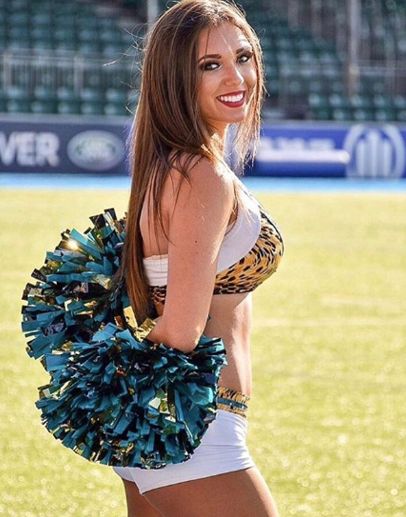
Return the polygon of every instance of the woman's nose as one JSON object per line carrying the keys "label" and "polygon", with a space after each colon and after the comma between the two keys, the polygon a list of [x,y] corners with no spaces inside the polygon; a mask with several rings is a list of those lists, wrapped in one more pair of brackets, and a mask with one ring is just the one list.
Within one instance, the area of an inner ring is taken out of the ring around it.
{"label": "woman's nose", "polygon": [[238,67],[238,66],[233,65],[228,68],[227,72],[226,83],[235,85],[233,84],[239,85],[243,83],[244,82],[244,78],[241,72]]}

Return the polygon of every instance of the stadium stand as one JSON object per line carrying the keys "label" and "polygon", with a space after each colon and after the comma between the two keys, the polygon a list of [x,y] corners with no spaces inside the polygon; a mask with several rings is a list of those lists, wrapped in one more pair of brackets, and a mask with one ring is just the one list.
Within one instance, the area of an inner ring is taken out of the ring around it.
{"label": "stadium stand", "polygon": [[[63,3],[59,1],[39,0],[0,0],[0,111],[10,113],[46,113],[100,115],[130,115],[126,107],[131,100],[132,91],[135,87],[137,77],[135,65],[136,51],[131,33],[120,26],[119,11],[109,9],[107,14],[97,14],[98,5],[80,2]],[[138,27],[135,17],[132,24],[138,30],[143,30],[143,26]]]}
{"label": "stadium stand", "polygon": [[[314,2],[245,0],[238,2],[245,10],[262,43],[268,95],[264,107],[264,118],[372,121],[406,121],[405,69],[398,71],[397,65],[406,61],[406,3],[400,0],[361,0],[359,81],[355,92],[350,93],[346,85],[346,36],[340,33],[347,24],[344,1],[339,9],[336,0],[322,0],[319,11],[313,12]],[[0,0],[0,112],[19,112],[100,115],[129,115],[134,109],[137,97],[137,42],[145,33],[147,25],[146,1],[142,0],[125,0],[113,2],[44,0]],[[162,9],[171,2],[160,1]]]}

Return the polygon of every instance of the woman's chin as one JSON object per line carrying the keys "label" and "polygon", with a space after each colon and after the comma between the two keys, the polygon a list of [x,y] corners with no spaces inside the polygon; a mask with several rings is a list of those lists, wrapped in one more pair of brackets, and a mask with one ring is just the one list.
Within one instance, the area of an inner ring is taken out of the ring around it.
{"label": "woman's chin", "polygon": [[247,117],[247,113],[245,111],[241,111],[238,113],[230,114],[226,116],[219,117],[217,118],[215,126],[217,127],[224,126],[235,123],[241,122]]}

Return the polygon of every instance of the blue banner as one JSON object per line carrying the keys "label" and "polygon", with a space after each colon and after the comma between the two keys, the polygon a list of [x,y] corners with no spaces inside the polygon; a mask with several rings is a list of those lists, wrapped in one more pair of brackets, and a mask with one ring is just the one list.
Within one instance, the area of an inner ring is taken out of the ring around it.
{"label": "blue banner", "polygon": [[[262,126],[260,143],[253,166],[245,171],[247,176],[304,177],[406,178],[406,126],[387,123],[336,123],[299,121],[276,123]],[[133,120],[127,117],[62,117],[57,115],[27,116],[5,115],[0,117],[0,172],[71,173],[95,173],[105,175],[129,175],[126,141]],[[234,161],[231,155],[230,164]]]}
{"label": "blue banner", "polygon": [[105,175],[128,174],[127,158],[125,147],[125,140],[129,130],[130,123],[127,117],[120,117],[110,120],[105,117],[63,117],[56,115],[36,116],[28,115],[24,117],[12,116],[0,116],[0,172],[39,173],[96,173]]}
{"label": "blue banner", "polygon": [[311,122],[291,122],[264,126],[261,131],[261,140],[253,168],[247,171],[248,175],[287,177],[343,177],[366,178],[399,178],[406,177],[406,127],[388,123],[366,123],[346,124]]}

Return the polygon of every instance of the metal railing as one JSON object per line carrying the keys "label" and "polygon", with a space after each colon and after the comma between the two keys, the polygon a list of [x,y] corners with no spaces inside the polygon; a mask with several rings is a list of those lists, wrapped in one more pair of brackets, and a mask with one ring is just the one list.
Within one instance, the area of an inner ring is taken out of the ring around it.
{"label": "metal railing", "polygon": [[22,50],[4,50],[0,55],[0,88],[5,91],[14,86],[19,86],[29,91],[33,91],[36,86],[45,86],[55,89],[62,86],[71,88],[78,93],[85,87],[90,87],[104,89],[108,88],[129,89],[136,88],[139,80],[138,62],[136,56],[124,54],[110,58],[105,56],[95,55],[82,55],[78,53],[66,51],[35,51],[30,49]]}
{"label": "metal railing", "polygon": [[308,66],[299,65],[290,71],[282,71],[278,77],[271,80],[274,103],[292,118],[306,118],[310,110],[309,101],[313,94],[327,99],[338,98],[351,105],[354,98],[362,99],[363,104],[373,106],[380,101],[389,108],[394,105],[394,100],[398,97],[403,97],[406,90],[406,67],[381,67],[365,65],[361,63],[359,67],[360,79],[360,85],[358,90],[350,95],[345,86],[345,69],[340,70],[331,68],[331,78],[325,73],[329,70],[324,66],[312,64]]}
{"label": "metal railing", "polygon": [[[288,23],[291,28],[307,27],[314,37],[333,42],[337,52],[345,67],[345,79],[348,93],[352,94],[359,90],[359,81],[363,71],[374,69],[379,73],[383,73],[391,87],[392,92],[402,93],[398,85],[404,85],[404,70],[406,58],[406,37],[404,28],[406,24],[406,11],[403,0],[394,1],[387,5],[381,0],[347,0],[340,2],[336,0],[272,0],[272,6],[288,19]],[[401,74],[399,78],[394,77],[397,73]],[[387,10],[390,4],[391,10]]]}

